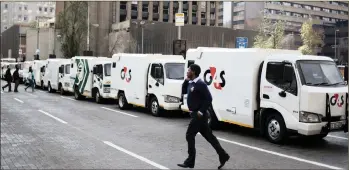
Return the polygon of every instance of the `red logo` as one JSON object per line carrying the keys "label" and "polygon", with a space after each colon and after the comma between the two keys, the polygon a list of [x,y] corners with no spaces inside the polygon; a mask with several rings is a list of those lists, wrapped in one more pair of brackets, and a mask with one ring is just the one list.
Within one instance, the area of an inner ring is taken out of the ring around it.
{"label": "red logo", "polygon": [[[120,75],[122,80],[124,80],[126,77],[126,81],[128,84],[130,82],[132,77],[131,74],[131,68],[129,71],[127,68],[128,67],[124,67],[121,71]],[[127,76],[127,73],[128,73],[128,77],[125,76]],[[126,71],[128,70],[128,71],[129,72]]]}
{"label": "red logo", "polygon": [[339,94],[334,94],[330,99],[330,104],[333,106],[337,104],[338,107],[342,107],[344,103],[344,97],[342,94],[339,98]]}
{"label": "red logo", "polygon": [[[225,77],[224,79],[225,72],[224,70],[220,72],[219,76],[222,81],[223,82],[219,83],[217,82],[217,78],[218,76],[216,74],[217,71],[215,67],[210,67],[209,69],[205,71],[204,76],[204,81],[208,86],[212,84],[213,80],[215,80],[214,85],[215,88],[219,90],[223,90],[221,89],[225,86],[226,82]],[[210,74],[209,79],[208,81],[207,79],[207,74]]]}

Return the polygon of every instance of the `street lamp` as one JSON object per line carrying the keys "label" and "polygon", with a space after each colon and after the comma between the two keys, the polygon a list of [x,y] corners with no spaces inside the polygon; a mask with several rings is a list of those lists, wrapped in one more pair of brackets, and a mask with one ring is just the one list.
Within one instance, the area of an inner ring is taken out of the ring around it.
{"label": "street lamp", "polygon": [[340,30],[336,29],[335,32],[335,48],[334,46],[335,52],[335,60],[337,57],[337,49],[336,38],[337,32]]}
{"label": "street lamp", "polygon": [[[138,21],[133,21],[131,22],[137,25],[137,26],[140,25],[141,29],[141,51],[143,54],[144,50],[144,27],[146,24],[146,22],[142,20],[143,21],[137,22]],[[148,23],[151,24],[156,24],[154,22],[150,22],[152,23]]]}

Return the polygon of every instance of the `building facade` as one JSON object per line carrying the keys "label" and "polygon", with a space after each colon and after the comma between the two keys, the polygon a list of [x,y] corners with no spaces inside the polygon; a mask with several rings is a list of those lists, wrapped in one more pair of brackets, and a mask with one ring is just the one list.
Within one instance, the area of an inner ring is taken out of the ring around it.
{"label": "building facade", "polygon": [[55,2],[21,2],[7,1],[3,1],[1,4],[1,32],[11,27],[12,25],[17,24],[22,24],[29,23],[33,21],[37,20],[37,17],[47,18],[51,18],[55,16]]}
{"label": "building facade", "polygon": [[242,1],[238,2],[232,2],[232,27],[236,29],[255,29],[258,25],[258,19],[264,14],[269,14],[264,16],[274,20],[285,20],[287,25],[286,30],[292,32],[299,32],[302,23],[312,17],[316,24],[323,25],[334,25],[336,22],[348,20],[348,2],[342,1],[332,1],[302,2],[298,1],[292,2],[279,1],[251,2],[245,2]]}
{"label": "building facade", "polygon": [[[16,24],[1,33],[1,53],[3,58],[8,58],[6,57],[13,58],[17,58],[22,59],[23,56],[26,56],[26,39],[25,34],[27,30],[30,27],[22,25],[20,26]],[[19,52],[20,47],[21,47],[21,55]],[[19,35],[25,35],[20,37]],[[19,43],[20,44],[22,45],[19,46]]]}

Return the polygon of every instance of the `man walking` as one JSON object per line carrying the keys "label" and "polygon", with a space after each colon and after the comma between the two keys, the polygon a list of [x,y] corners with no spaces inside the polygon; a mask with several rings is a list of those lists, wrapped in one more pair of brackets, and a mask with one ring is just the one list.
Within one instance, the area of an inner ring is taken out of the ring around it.
{"label": "man walking", "polygon": [[28,85],[27,86],[26,88],[25,86],[25,90],[26,92],[28,88],[31,87],[32,87],[32,92],[34,92],[34,83],[35,83],[33,71],[31,67],[29,67],[29,73],[27,78],[29,81]]}
{"label": "man walking", "polygon": [[8,87],[9,87],[8,93],[9,92],[13,91],[11,90],[11,86],[12,78],[9,66],[8,65],[5,75],[5,81],[8,83],[6,85],[2,87],[3,92],[5,88]]}
{"label": "man walking", "polygon": [[230,157],[222,147],[217,139],[213,134],[208,124],[208,108],[211,104],[212,100],[211,94],[206,84],[198,77],[201,72],[201,67],[195,64],[191,64],[188,70],[187,75],[189,81],[187,85],[185,81],[182,87],[187,86],[187,91],[185,92],[188,96],[187,97],[187,104],[190,111],[191,120],[188,127],[186,134],[186,139],[188,143],[188,157],[183,164],[178,164],[178,166],[185,168],[194,168],[195,162],[196,153],[195,144],[195,137],[198,132],[214,147],[219,156],[220,165],[217,169],[221,169],[229,159]]}
{"label": "man walking", "polygon": [[18,65],[14,66],[16,67],[16,69],[13,74],[13,79],[15,83],[15,85],[14,92],[18,92],[18,87],[20,82],[19,71]]}

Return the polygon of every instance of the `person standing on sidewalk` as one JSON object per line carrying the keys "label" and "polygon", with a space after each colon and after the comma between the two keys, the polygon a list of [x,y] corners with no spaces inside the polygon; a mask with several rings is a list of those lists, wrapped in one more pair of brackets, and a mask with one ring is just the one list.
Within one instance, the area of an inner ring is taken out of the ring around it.
{"label": "person standing on sidewalk", "polygon": [[16,69],[13,74],[13,79],[15,83],[14,92],[18,92],[18,87],[20,82],[19,71],[18,65],[14,66],[16,67]]}
{"label": "person standing on sidewalk", "polygon": [[200,66],[193,64],[188,68],[187,76],[190,80],[186,86],[184,82],[183,87],[187,86],[187,104],[190,111],[191,120],[188,127],[186,134],[186,139],[188,143],[188,157],[183,164],[176,164],[180,167],[187,168],[194,168],[195,164],[196,151],[195,146],[195,137],[198,132],[212,145],[218,154],[220,163],[218,169],[221,169],[229,159],[230,157],[222,147],[217,139],[213,134],[208,124],[208,108],[211,104],[212,100],[211,94],[207,86],[199,77],[201,70]]}
{"label": "person standing on sidewalk", "polygon": [[13,91],[11,90],[11,86],[12,78],[10,68],[8,65],[5,75],[5,81],[8,83],[6,85],[2,87],[3,92],[5,88],[8,87],[9,87],[8,93],[9,92]]}
{"label": "person standing on sidewalk", "polygon": [[34,84],[35,80],[34,82],[34,76],[32,68],[30,66],[29,71],[28,78],[29,82],[27,87],[25,89],[26,92],[28,88],[31,87],[32,87],[32,92],[34,92]]}

